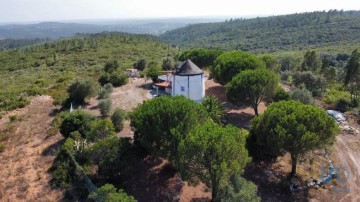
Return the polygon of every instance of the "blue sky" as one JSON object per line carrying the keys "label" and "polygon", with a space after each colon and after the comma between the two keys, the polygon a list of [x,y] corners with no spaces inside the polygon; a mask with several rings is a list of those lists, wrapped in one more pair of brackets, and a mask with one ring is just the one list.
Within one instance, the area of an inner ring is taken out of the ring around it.
{"label": "blue sky", "polygon": [[356,10],[360,10],[360,0],[264,0],[220,0],[216,1],[208,0],[0,0],[0,22],[20,22],[43,21],[77,20],[86,19],[122,19],[145,18],[166,18],[170,17],[229,16],[239,17],[242,16],[263,16],[294,13],[299,12],[325,10],[333,9]]}

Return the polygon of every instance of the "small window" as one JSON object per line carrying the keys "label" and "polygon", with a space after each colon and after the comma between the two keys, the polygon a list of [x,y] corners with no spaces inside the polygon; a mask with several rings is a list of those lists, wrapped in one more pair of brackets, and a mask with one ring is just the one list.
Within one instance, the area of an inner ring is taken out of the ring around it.
{"label": "small window", "polygon": [[185,92],[185,87],[183,86],[181,86],[181,91],[184,92]]}

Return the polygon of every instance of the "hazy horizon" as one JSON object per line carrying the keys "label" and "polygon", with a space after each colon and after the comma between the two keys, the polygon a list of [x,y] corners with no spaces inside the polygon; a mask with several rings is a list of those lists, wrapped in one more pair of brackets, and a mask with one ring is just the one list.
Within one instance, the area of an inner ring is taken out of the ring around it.
{"label": "hazy horizon", "polygon": [[137,0],[130,1],[120,0],[105,0],[101,1],[93,0],[34,0],[30,1],[26,0],[14,0],[10,1],[4,0],[0,0],[0,24],[19,23],[58,22],[104,21],[129,20],[179,19],[188,18],[207,18],[212,19],[225,18],[266,16],[318,11],[335,9],[340,10],[360,10],[360,0],[345,0],[341,1],[329,0],[304,0],[295,2],[286,0],[270,0],[266,1],[260,0],[247,1],[239,0],[223,0],[219,3],[202,0],[193,1],[189,0],[176,1],[166,0],[155,0],[151,1]]}

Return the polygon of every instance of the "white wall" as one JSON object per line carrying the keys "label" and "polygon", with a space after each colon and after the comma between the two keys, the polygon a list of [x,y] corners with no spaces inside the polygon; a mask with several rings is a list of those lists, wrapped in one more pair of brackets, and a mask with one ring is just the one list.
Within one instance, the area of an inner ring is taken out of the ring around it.
{"label": "white wall", "polygon": [[187,76],[181,76],[175,75],[173,76],[172,85],[172,95],[182,95],[186,97],[195,101],[200,101],[205,95],[205,88],[203,75]]}

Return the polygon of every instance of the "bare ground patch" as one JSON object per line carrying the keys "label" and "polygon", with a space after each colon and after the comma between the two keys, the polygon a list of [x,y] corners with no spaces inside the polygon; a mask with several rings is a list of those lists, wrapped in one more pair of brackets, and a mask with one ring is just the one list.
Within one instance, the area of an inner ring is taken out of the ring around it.
{"label": "bare ground patch", "polygon": [[[44,150],[62,140],[62,136],[59,134],[46,138],[47,134],[47,130],[50,126],[52,119],[50,115],[52,111],[52,98],[48,96],[38,96],[33,98],[30,105],[24,108],[10,112],[0,120],[0,130],[7,130],[11,124],[11,133],[6,141],[5,151],[0,154],[0,177],[1,181],[0,186],[0,195],[1,201],[59,201],[63,196],[61,190],[52,189],[50,184],[51,176],[46,172],[51,166],[55,156],[49,155],[43,155]],[[10,123],[9,118],[12,114],[22,118],[18,120]]]}

